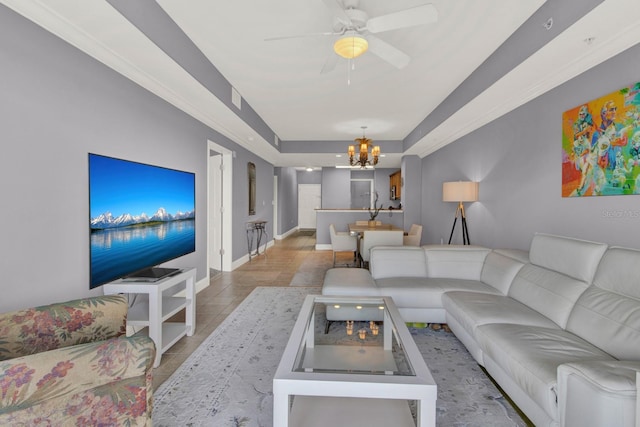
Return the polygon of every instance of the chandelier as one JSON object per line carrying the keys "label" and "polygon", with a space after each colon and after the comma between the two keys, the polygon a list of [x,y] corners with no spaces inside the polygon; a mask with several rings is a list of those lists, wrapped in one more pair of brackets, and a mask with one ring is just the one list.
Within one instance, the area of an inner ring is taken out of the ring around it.
{"label": "chandelier", "polygon": [[369,160],[369,147],[372,143],[371,139],[365,137],[366,126],[362,126],[363,132],[362,138],[356,138],[355,141],[359,146],[359,157],[355,159],[355,146],[351,144],[348,148],[349,161],[351,166],[359,165],[362,169],[368,166],[375,166],[378,162],[380,151],[380,146],[372,146],[371,156],[374,160]]}

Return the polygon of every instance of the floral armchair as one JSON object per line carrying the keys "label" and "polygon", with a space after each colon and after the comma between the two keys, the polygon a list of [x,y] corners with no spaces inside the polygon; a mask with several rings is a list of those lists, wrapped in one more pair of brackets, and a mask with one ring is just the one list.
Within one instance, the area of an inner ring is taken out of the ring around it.
{"label": "floral armchair", "polygon": [[0,314],[0,425],[25,426],[41,425],[54,426],[83,425],[118,426],[150,426],[152,407],[152,369],[155,353],[153,340],[143,336],[125,337],[125,329],[128,304],[125,297],[118,295],[109,295],[66,302]]}

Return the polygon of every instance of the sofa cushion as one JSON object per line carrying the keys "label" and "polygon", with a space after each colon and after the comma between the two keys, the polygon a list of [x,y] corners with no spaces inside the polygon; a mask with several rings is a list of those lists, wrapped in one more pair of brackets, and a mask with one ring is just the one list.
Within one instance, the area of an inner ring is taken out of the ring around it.
{"label": "sofa cushion", "polygon": [[530,262],[529,256],[529,252],[527,251],[515,249],[503,249],[499,248],[492,251],[494,252],[507,257],[512,258],[525,264]]}
{"label": "sofa cushion", "polygon": [[427,269],[428,276],[432,278],[448,278],[472,280],[480,280],[481,273],[485,259],[490,249],[474,246],[440,245],[427,245],[423,247],[426,255]]}
{"label": "sofa cushion", "polygon": [[631,249],[615,247],[609,249],[604,255],[594,279],[594,284],[585,291],[577,301],[567,324],[567,330],[585,339],[619,359],[640,360],[640,251]]}
{"label": "sofa cushion", "polygon": [[601,258],[607,248],[606,244],[540,233],[536,233],[533,238],[530,248],[529,255],[530,262],[535,265],[559,272],[566,275],[585,282],[591,283]]}
{"label": "sofa cushion", "polygon": [[368,296],[378,296],[379,293],[375,283],[368,270],[357,268],[333,268],[326,271],[322,288],[322,295]]}
{"label": "sofa cushion", "polygon": [[442,308],[442,297],[445,292],[452,291],[471,291],[495,294],[500,293],[493,288],[478,281],[441,278],[390,278],[386,279],[375,280],[381,296],[391,296],[398,307],[402,307],[417,308],[421,307],[428,308]]}
{"label": "sofa cushion", "polygon": [[518,271],[523,267],[524,263],[513,258],[494,251],[487,255],[481,273],[481,281],[493,287],[499,291],[504,295],[506,295]]}
{"label": "sofa cushion", "polygon": [[472,292],[447,292],[442,297],[442,302],[447,314],[447,319],[453,317],[459,325],[463,327],[469,335],[474,336],[476,328],[481,325],[491,323],[509,323],[554,328],[558,327],[555,323],[536,311],[513,299],[506,296]]}
{"label": "sofa cushion", "polygon": [[370,250],[370,256],[369,267],[371,274],[374,279],[379,279],[393,277],[427,277],[427,269],[424,250],[419,247],[404,247],[375,247]]}
{"label": "sofa cushion", "polygon": [[562,329],[512,324],[485,324],[477,327],[476,332],[478,343],[484,354],[485,360],[488,356],[541,407],[546,411],[551,418],[558,419],[557,408],[557,367],[564,363],[597,360],[612,360],[611,356],[584,340]]}
{"label": "sofa cushion", "polygon": [[519,271],[509,289],[508,295],[518,301],[537,311],[552,320],[559,326],[564,328],[571,311],[577,299],[588,286],[585,282],[578,280],[554,271],[530,264],[526,264]]}
{"label": "sofa cushion", "polygon": [[391,296],[396,306],[406,308],[426,308],[441,307],[441,298],[443,293],[443,289],[428,279],[424,278],[415,278],[397,277],[399,278],[380,279],[376,281],[379,292],[381,296]]}

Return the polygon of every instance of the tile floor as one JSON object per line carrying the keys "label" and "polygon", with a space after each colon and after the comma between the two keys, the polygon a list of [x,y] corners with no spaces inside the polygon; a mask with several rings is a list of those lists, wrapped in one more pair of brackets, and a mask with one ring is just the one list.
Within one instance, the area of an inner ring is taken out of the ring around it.
{"label": "tile floor", "polygon": [[[315,234],[300,232],[281,240],[276,240],[274,246],[268,249],[265,255],[261,254],[232,272],[222,272],[211,279],[209,286],[197,294],[196,303],[196,333],[190,337],[184,337],[163,355],[160,366],[154,369],[154,389],[158,388],[214,330],[244,299],[256,286],[321,286],[326,270],[332,267],[332,251],[315,251]],[[338,260],[340,264],[348,264],[351,260],[349,253],[340,253]],[[180,312],[175,320],[180,320]]]}

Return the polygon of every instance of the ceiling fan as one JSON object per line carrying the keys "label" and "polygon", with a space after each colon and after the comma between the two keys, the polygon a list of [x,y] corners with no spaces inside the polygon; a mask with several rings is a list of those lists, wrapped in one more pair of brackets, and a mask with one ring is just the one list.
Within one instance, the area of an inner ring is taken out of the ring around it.
{"label": "ceiling fan", "polygon": [[374,34],[436,22],[438,18],[438,11],[431,3],[375,17],[370,18],[366,12],[358,8],[360,0],[322,0],[334,16],[333,31],[321,33],[294,35],[274,37],[266,39],[268,41],[302,37],[323,36],[337,36],[334,51],[326,61],[320,72],[324,74],[334,69],[340,57],[351,59],[369,51],[400,70],[407,66],[410,61],[410,57],[399,49],[384,41]]}

